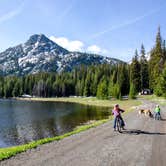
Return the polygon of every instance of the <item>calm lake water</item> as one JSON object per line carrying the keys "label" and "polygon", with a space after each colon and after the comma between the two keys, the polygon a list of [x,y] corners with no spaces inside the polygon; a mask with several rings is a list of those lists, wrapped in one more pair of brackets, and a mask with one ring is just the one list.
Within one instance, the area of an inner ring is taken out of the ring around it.
{"label": "calm lake water", "polygon": [[23,144],[31,141],[63,134],[72,130],[77,126],[85,123],[91,120],[97,120],[101,119],[108,118],[109,114],[109,108],[104,108],[89,106],[78,104],[58,102],[41,102],[27,101],[5,100],[0,100],[0,147],[7,147],[15,145]]}

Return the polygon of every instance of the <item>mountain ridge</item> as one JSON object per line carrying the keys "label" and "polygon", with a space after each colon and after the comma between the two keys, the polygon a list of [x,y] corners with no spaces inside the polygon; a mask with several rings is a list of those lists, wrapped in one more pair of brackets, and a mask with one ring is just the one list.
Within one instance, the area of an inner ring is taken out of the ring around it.
{"label": "mountain ridge", "polygon": [[70,71],[74,68],[80,65],[84,65],[103,64],[105,63],[113,65],[119,63],[124,63],[123,61],[113,58],[105,57],[100,55],[88,53],[76,52],[71,52],[51,40],[43,34],[35,34],[31,36],[30,37],[25,43],[17,45],[13,47],[10,47],[4,51],[0,53],[0,75],[19,75],[34,74],[40,72],[53,72]]}

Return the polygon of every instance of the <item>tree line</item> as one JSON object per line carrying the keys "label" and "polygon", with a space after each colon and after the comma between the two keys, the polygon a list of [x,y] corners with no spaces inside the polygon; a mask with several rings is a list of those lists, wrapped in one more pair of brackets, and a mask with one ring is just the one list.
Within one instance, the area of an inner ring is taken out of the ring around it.
{"label": "tree line", "polygon": [[130,82],[130,86],[132,89],[132,95],[133,93],[135,94],[145,88],[149,88],[158,96],[162,96],[166,97],[166,51],[165,40],[163,40],[161,36],[160,28],[159,26],[154,47],[150,50],[149,57],[148,61],[146,56],[145,58],[146,53],[143,45],[141,47],[140,56],[139,58],[137,50],[135,51],[135,55],[132,60],[132,62],[130,66],[131,70]]}
{"label": "tree line", "polygon": [[131,98],[135,98],[136,94],[142,90],[150,88],[156,95],[161,96],[166,96],[166,55],[165,40],[162,39],[159,28],[157,33],[156,38],[155,46],[151,50],[149,59],[147,60],[145,49],[143,43],[141,46],[140,53],[136,50],[134,55],[130,64],[125,63],[121,63],[113,65],[108,64],[87,66],[81,66],[74,69],[70,72],[52,73],[43,73],[33,74],[21,77],[12,76],[0,77],[0,97],[17,97],[26,94],[39,97],[47,97],[88,96],[96,96],[101,99],[107,99],[112,97],[114,98],[121,99],[122,96],[127,95]]}
{"label": "tree line", "polygon": [[109,64],[97,65],[86,67],[88,66],[81,66],[75,69],[71,72],[53,73],[42,73],[24,76],[22,77],[10,76],[4,77],[0,77],[0,97],[15,97],[20,96],[24,94],[28,94],[33,96],[46,97],[51,97],[74,96],[97,96],[103,98],[108,98],[108,96],[115,96],[119,97],[120,95],[124,95],[128,94],[129,90],[128,65],[124,63],[116,65],[110,66]]}

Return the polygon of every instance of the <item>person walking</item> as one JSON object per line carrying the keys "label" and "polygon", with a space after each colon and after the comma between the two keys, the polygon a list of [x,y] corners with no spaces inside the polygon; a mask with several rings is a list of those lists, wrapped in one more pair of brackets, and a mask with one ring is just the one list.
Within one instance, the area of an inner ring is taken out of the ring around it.
{"label": "person walking", "polygon": [[161,112],[160,114],[161,110],[159,106],[160,105],[156,105],[154,112],[155,114],[155,120],[160,120],[161,118]]}

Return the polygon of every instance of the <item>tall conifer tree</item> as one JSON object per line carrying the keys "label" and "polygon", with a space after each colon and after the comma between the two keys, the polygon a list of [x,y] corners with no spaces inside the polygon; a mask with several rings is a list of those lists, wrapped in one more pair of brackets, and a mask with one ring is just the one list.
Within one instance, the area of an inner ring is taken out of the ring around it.
{"label": "tall conifer tree", "polygon": [[142,90],[149,87],[149,77],[148,68],[148,64],[147,60],[145,56],[145,49],[143,43],[141,46],[141,51],[140,64],[140,68],[141,82],[141,90]]}
{"label": "tall conifer tree", "polygon": [[152,50],[150,55],[149,66],[149,72],[150,80],[149,78],[150,87],[151,89],[155,89],[155,87],[157,84],[157,82],[159,78],[164,65],[163,63],[162,56],[163,58],[162,45],[162,40],[160,31],[160,27],[159,26],[158,31],[156,37],[156,42],[155,46]]}
{"label": "tall conifer tree", "polygon": [[140,68],[140,64],[138,58],[138,53],[136,49],[135,54],[134,58],[133,56],[132,62],[130,66],[130,84],[131,82],[134,86],[137,93],[138,92],[141,90],[141,86],[139,85],[141,85],[141,81]]}

